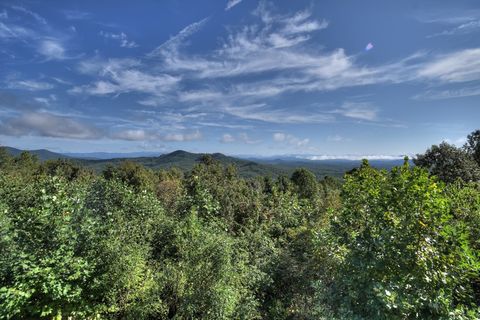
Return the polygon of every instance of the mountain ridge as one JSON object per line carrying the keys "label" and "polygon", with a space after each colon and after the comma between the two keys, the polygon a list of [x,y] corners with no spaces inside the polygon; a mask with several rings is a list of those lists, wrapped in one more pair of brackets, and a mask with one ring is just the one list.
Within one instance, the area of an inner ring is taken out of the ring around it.
{"label": "mountain ridge", "polygon": [[[98,172],[100,172],[110,165],[117,165],[124,161],[133,161],[153,170],[168,169],[175,167],[185,172],[190,171],[194,166],[200,162],[203,156],[209,155],[214,159],[225,165],[235,165],[240,175],[244,177],[289,175],[297,168],[303,167],[312,171],[318,177],[328,176],[341,177],[348,171],[360,165],[362,161],[356,160],[314,160],[294,158],[285,158],[277,157],[273,159],[257,158],[244,158],[229,156],[219,152],[213,153],[195,153],[182,150],[178,150],[168,153],[151,156],[125,157],[98,159],[80,157],[76,158],[68,155],[57,153],[44,149],[26,150],[38,156],[39,160],[44,161],[58,159],[68,159],[92,169]],[[403,164],[403,160],[370,160],[371,165],[378,168],[390,169],[394,166]],[[10,154],[17,156],[24,150],[9,147],[5,147]]]}

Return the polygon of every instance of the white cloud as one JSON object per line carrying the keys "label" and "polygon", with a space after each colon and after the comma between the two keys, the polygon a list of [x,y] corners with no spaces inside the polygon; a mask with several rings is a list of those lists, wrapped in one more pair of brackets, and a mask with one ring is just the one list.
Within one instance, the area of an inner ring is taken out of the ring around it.
{"label": "white cloud", "polygon": [[153,130],[135,129],[128,129],[115,132],[110,135],[110,139],[111,138],[119,140],[136,141],[155,141],[176,142],[180,142],[193,141],[202,139],[202,135],[200,131],[189,132],[183,133],[172,133],[162,134]]}
{"label": "white cloud", "polygon": [[349,140],[337,134],[336,135],[330,136],[327,137],[327,141],[332,142],[340,142]]}
{"label": "white cloud", "polygon": [[312,67],[311,61],[318,63],[318,54],[314,56],[303,55],[309,57],[309,65],[296,55],[304,51],[292,52],[288,50],[301,44],[310,39],[309,34],[327,27],[327,22],[310,19],[310,11],[303,11],[294,15],[284,16],[275,15],[263,8],[259,14],[264,22],[262,26],[256,25],[246,26],[237,31],[230,34],[221,48],[208,58],[200,57],[186,57],[181,55],[178,50],[181,41],[195,32],[202,26],[205,20],[198,22],[187,27],[174,37],[155,50],[151,55],[164,57],[164,66],[171,71],[190,71],[195,77],[206,78],[231,77],[247,74],[277,70],[287,70],[293,68],[303,68]]}
{"label": "white cloud", "polygon": [[227,11],[234,7],[235,6],[242,2],[242,0],[228,0],[225,10]]}
{"label": "white cloud", "polygon": [[0,38],[3,39],[13,39],[20,40],[31,39],[35,37],[36,33],[32,30],[20,26],[9,24],[10,25],[5,24],[2,22],[0,22]]}
{"label": "white cloud", "polygon": [[308,33],[314,31],[321,30],[327,28],[329,24],[326,20],[319,21],[315,20],[307,20],[311,17],[312,13],[310,10],[306,10],[295,13],[297,14],[286,18],[283,21],[285,25],[283,29],[283,33],[289,34]]}
{"label": "white cloud", "polygon": [[274,141],[278,142],[282,142],[285,141],[286,137],[286,134],[282,133],[274,133],[273,136]]}
{"label": "white cloud", "polygon": [[91,18],[92,16],[92,14],[88,12],[81,11],[75,10],[63,10],[64,15],[67,20],[87,20]]}
{"label": "white cloud", "polygon": [[54,103],[57,99],[56,95],[54,94],[50,94],[49,96],[45,97],[35,97],[34,100],[39,103],[48,106],[50,106],[53,101]]}
{"label": "white cloud", "polygon": [[205,24],[208,20],[208,17],[197,22],[191,24],[186,27],[174,36],[153,50],[149,55],[151,57],[162,57],[167,58],[174,59],[178,52],[179,47],[182,45],[183,41],[201,29]]}
{"label": "white cloud", "polygon": [[460,147],[462,146],[467,142],[467,138],[465,137],[460,137],[456,139],[444,139],[440,142],[446,142],[450,144],[457,145],[455,146]]}
{"label": "white cloud", "polygon": [[225,143],[230,143],[235,141],[235,138],[230,134],[223,134],[222,139],[221,137],[220,142]]}
{"label": "white cloud", "polygon": [[[257,24],[227,29],[228,35],[217,49],[208,53],[190,54],[183,49],[191,36],[200,31],[207,22],[208,18],[189,25],[151,52],[145,58],[133,59],[114,59],[104,60],[97,58],[84,61],[79,64],[78,70],[93,77],[90,83],[72,88],[69,92],[96,95],[116,95],[128,92],[142,93],[137,102],[145,106],[170,108],[174,102],[175,107],[186,112],[207,110],[217,112],[229,120],[233,117],[252,122],[257,121],[286,124],[314,124],[332,122],[341,116],[381,125],[377,108],[366,103],[356,103],[348,102],[334,110],[309,109],[292,106],[280,106],[267,102],[269,98],[279,98],[283,93],[329,91],[341,88],[386,83],[400,83],[414,81],[423,81],[431,84],[435,81],[445,82],[464,81],[477,78],[475,58],[478,54],[462,50],[441,56],[422,53],[415,53],[402,60],[378,65],[362,65],[356,56],[349,55],[343,48],[327,50],[311,42],[316,33],[329,26],[326,20],[314,18],[310,9],[304,10],[291,14],[276,14],[265,2],[261,2],[255,13],[261,20]],[[458,64],[454,66],[451,58],[461,58],[463,64],[470,63],[469,71]],[[211,124],[219,119],[202,119],[202,123]],[[108,34],[110,38],[120,40],[122,36]]]}
{"label": "white cloud", "polygon": [[41,97],[38,97],[34,98],[34,100],[42,104],[49,105],[49,100],[46,98]]}
{"label": "white cloud", "polygon": [[462,82],[480,80],[480,48],[475,48],[471,49],[466,49],[462,50],[438,57],[431,62],[427,63],[419,68],[418,75],[420,78],[424,78],[446,82]]}
{"label": "white cloud", "polygon": [[254,104],[240,107],[232,107],[228,106],[222,109],[222,111],[229,114],[243,119],[252,120],[274,123],[288,123],[292,124],[307,123],[323,123],[331,121],[335,119],[331,115],[319,113],[318,114],[304,113],[294,113],[292,109],[288,110],[273,109],[265,104]]}
{"label": "white cloud", "polygon": [[[304,159],[313,160],[313,161],[326,160],[361,160],[365,159],[370,160],[399,160],[404,158],[404,155],[314,155],[316,156],[312,156],[304,157]],[[411,154],[409,158],[412,158]]]}
{"label": "white cloud", "polygon": [[362,120],[372,121],[377,120],[378,116],[377,115],[378,112],[377,109],[368,103],[350,102],[345,102],[340,108],[332,111],[332,113],[336,113],[340,114],[345,117]]}
{"label": "white cloud", "polygon": [[236,138],[230,134],[223,134],[222,138],[220,140],[221,143],[227,143],[238,142],[246,144],[256,144],[261,143],[261,140],[255,140],[250,137],[247,133],[239,133]]}
{"label": "white cloud", "polygon": [[91,84],[82,86],[76,86],[69,91],[72,93],[84,93],[96,95],[119,94],[129,92],[141,92],[150,94],[156,96],[160,95],[174,88],[180,80],[180,77],[162,73],[153,74],[140,70],[143,67],[139,61],[130,59],[112,59],[105,61],[95,60],[84,61],[79,64],[79,70],[83,73],[95,75],[102,80],[95,81]]}
{"label": "white cloud", "polygon": [[107,39],[111,39],[119,41],[121,47],[128,48],[134,48],[139,46],[138,44],[133,41],[129,41],[127,36],[125,33],[121,32],[117,34],[115,33],[100,31],[101,32],[99,34],[103,37]]}
{"label": "white cloud", "polygon": [[413,98],[417,100],[437,100],[457,98],[467,97],[472,96],[476,96],[480,95],[480,87],[478,86],[476,87],[469,87],[457,89],[437,90],[429,90],[414,96]]}
{"label": "white cloud", "polygon": [[50,113],[42,112],[31,112],[23,114],[19,117],[11,119],[2,125],[0,132],[3,134],[15,136],[24,136],[29,135],[49,137],[77,139],[93,139],[101,137],[101,134],[99,130],[70,118],[62,116],[58,116]]}
{"label": "white cloud", "polygon": [[179,92],[178,97],[179,101],[185,102],[198,101],[209,101],[220,100],[225,96],[220,91],[216,90],[200,90],[196,91],[189,91]]}
{"label": "white cloud", "polygon": [[2,12],[0,12],[0,19],[6,19],[8,18],[8,14],[6,10],[2,10]]}
{"label": "white cloud", "polygon": [[480,20],[475,20],[473,21],[469,21],[461,24],[453,28],[445,30],[439,33],[434,34],[427,37],[430,38],[440,36],[450,36],[462,34],[467,34],[475,32],[480,31]]}
{"label": "white cloud", "polygon": [[36,91],[49,90],[55,87],[50,83],[41,81],[29,80],[10,80],[12,81],[8,81],[7,87],[10,89],[26,90],[31,91]]}
{"label": "white cloud", "polygon": [[298,148],[307,146],[309,144],[310,140],[307,138],[303,139],[295,137],[294,135],[279,132],[273,134],[273,140],[276,142],[280,142],[288,144]]}
{"label": "white cloud", "polygon": [[65,53],[65,49],[61,43],[57,40],[53,39],[47,39],[40,42],[37,51],[44,56],[49,60],[61,60],[66,59]]}
{"label": "white cloud", "polygon": [[47,22],[45,18],[34,12],[23,7],[14,5],[15,6],[11,6],[11,9],[18,11],[30,16],[34,19],[39,23],[45,25],[47,25]]}
{"label": "white cloud", "polygon": [[131,141],[140,141],[147,140],[149,135],[148,135],[146,131],[141,129],[131,129],[127,130],[124,130],[113,134],[112,137],[116,139]]}
{"label": "white cloud", "polygon": [[190,141],[198,140],[202,139],[202,135],[200,131],[196,130],[198,131],[196,131],[192,133],[174,133],[168,134],[162,137],[161,140],[166,141],[173,141],[177,142]]}
{"label": "white cloud", "polygon": [[246,133],[240,133],[238,136],[238,140],[246,144],[257,144],[261,142],[261,140],[254,140]]}

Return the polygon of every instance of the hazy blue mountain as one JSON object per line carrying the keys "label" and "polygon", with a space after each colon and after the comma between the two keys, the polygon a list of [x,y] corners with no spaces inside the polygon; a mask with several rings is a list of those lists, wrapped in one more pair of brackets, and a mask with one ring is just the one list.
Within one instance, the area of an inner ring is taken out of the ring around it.
{"label": "hazy blue mountain", "polygon": [[42,161],[57,159],[61,158],[66,159],[70,158],[71,157],[62,154],[53,152],[45,149],[31,150],[22,150],[10,147],[4,147],[8,152],[10,154],[14,156],[19,156],[22,152],[27,151],[35,155]]}
{"label": "hazy blue mountain", "polygon": [[100,160],[120,158],[130,158],[149,157],[153,157],[161,154],[158,152],[141,152],[119,153],[97,152],[92,152],[90,153],[62,153],[65,155],[74,158],[85,159]]}
{"label": "hazy blue mountain", "polygon": [[[242,158],[225,155],[221,153],[212,153],[211,156],[222,164],[227,165],[232,164],[236,166],[240,175],[244,177],[250,177],[266,175],[275,177],[281,175],[290,175],[297,168],[301,167],[309,169],[313,172],[320,178],[326,176],[342,177],[348,171],[359,166],[362,162],[359,160],[346,160],[342,159],[322,160],[314,160],[302,159],[292,155],[261,158]],[[186,172],[191,170],[201,159],[204,153],[195,153],[179,150],[170,153],[158,155],[151,153],[142,153],[144,152],[126,154],[106,153],[69,153],[65,155],[49,151],[44,149],[28,151],[38,156],[41,161],[63,158],[71,159],[98,172],[104,169],[109,165],[116,165],[126,160],[136,162],[154,170],[176,167]],[[369,160],[370,164],[375,167],[389,169],[402,164],[404,160]],[[23,151],[15,148],[6,147],[9,153],[15,156],[19,155]]]}

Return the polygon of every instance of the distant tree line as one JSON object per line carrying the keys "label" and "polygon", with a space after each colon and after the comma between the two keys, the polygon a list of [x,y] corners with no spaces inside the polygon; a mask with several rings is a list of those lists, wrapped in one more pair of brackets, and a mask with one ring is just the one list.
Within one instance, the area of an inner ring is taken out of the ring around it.
{"label": "distant tree line", "polygon": [[468,136],[467,143],[461,149],[443,142],[414,158],[414,168],[407,162],[389,171],[374,169],[367,161],[340,180],[329,177],[318,179],[306,169],[297,169],[291,176],[240,178],[235,166],[223,166],[208,155],[188,173],[175,169],[154,171],[128,160],[97,174],[69,160],[39,161],[28,152],[14,158],[0,148],[0,319],[480,319],[480,129]]}

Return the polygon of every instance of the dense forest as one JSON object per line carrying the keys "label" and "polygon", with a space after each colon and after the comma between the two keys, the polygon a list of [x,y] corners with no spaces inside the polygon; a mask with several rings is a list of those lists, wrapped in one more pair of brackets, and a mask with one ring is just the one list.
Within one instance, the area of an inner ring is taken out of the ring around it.
{"label": "dense forest", "polygon": [[461,149],[446,143],[434,146],[415,158],[412,166],[406,158],[404,164],[389,170],[377,170],[366,161],[359,167],[349,171],[342,180],[329,177],[319,179],[307,169],[298,168],[290,176],[241,178],[234,165],[224,166],[208,154],[188,173],[177,169],[155,170],[127,161],[106,167],[100,174],[67,159],[41,161],[27,152],[12,157],[4,148],[0,153],[0,319],[479,319],[480,312],[480,129],[468,136],[467,142]]}

